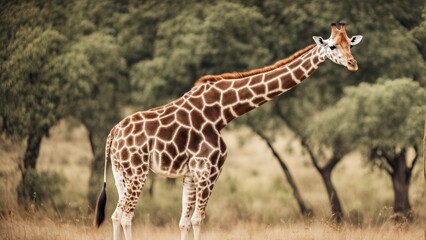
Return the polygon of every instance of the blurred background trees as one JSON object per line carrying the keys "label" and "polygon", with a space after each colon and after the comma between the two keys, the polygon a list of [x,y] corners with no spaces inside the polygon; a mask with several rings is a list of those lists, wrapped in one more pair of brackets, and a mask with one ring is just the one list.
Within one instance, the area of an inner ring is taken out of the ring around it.
{"label": "blurred background trees", "polygon": [[[88,194],[89,205],[93,206],[102,175],[104,141],[109,131],[129,109],[143,110],[166,103],[188,91],[196,80],[203,75],[247,70],[271,64],[312,43],[312,35],[329,36],[329,22],[343,20],[349,22],[348,33],[365,35],[362,44],[352,49],[361,69],[354,74],[330,62],[325,63],[309,80],[248,116],[264,139],[272,140],[282,132],[276,129],[288,128],[304,146],[314,165],[324,180],[333,216],[343,219],[343,209],[332,181],[332,171],[342,158],[351,151],[363,151],[369,163],[384,170],[391,178],[395,194],[394,211],[406,213],[411,209],[407,190],[420,148],[418,141],[423,130],[426,77],[426,5],[423,0],[373,2],[365,0],[353,2],[336,1],[283,1],[279,0],[251,1],[150,1],[100,1],[78,0],[71,3],[56,0],[40,1],[27,0],[14,2],[1,3],[0,20],[0,128],[3,135],[19,137],[27,142],[21,164],[23,186],[27,170],[36,170],[39,149],[43,138],[49,135],[49,129],[62,119],[75,118],[85,126],[93,155]],[[23,187],[20,191],[24,198],[31,198],[33,189]],[[247,119],[235,121],[231,127],[247,126]]]}

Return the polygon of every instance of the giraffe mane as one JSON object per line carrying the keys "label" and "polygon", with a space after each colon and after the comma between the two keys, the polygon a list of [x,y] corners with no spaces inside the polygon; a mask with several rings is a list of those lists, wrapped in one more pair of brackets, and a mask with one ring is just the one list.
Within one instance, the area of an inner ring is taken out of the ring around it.
{"label": "giraffe mane", "polygon": [[226,80],[238,79],[240,78],[247,77],[262,73],[268,72],[291,62],[295,59],[304,54],[315,47],[316,45],[317,44],[312,44],[300,50],[288,57],[284,59],[278,61],[272,65],[266,66],[262,68],[252,70],[244,72],[224,73],[225,74],[215,75],[206,75],[200,78],[195,82],[194,87],[202,84],[206,82],[213,82],[225,79]]}

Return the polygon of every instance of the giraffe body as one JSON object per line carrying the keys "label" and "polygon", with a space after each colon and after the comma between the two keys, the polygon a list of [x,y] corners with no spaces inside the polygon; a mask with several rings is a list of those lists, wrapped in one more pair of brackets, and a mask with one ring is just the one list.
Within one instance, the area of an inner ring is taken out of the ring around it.
{"label": "giraffe body", "polygon": [[[247,112],[254,109],[289,90],[311,75],[326,58],[336,62],[341,61],[341,55],[333,54],[333,50],[316,45],[311,45],[291,56],[268,67],[247,72],[204,77],[197,81],[193,88],[177,100],[163,106],[132,114],[121,121],[111,130],[107,140],[105,157],[111,160],[113,173],[119,197],[118,204],[111,218],[113,223],[114,239],[118,239],[123,229],[126,240],[131,239],[131,223],[135,207],[149,171],[171,178],[183,177],[184,181],[182,201],[182,212],[179,224],[181,231],[181,239],[186,240],[192,224],[195,240],[200,240],[201,223],[205,215],[205,208],[214,186],[220,174],[227,155],[226,145],[221,136],[220,132],[229,122]],[[99,226],[103,219],[97,219],[95,223]],[[342,65],[354,63],[356,67],[356,61],[351,63],[347,57],[348,61]],[[104,181],[106,182],[106,163]]]}

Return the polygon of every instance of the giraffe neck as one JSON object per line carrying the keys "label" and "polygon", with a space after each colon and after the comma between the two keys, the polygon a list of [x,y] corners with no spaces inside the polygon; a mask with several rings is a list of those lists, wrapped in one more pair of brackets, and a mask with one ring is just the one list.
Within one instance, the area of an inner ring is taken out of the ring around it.
{"label": "giraffe neck", "polygon": [[[234,119],[254,109],[291,89],[313,74],[314,71],[318,68],[319,64],[325,61],[325,54],[321,48],[313,47],[312,49],[294,59],[286,64],[268,71],[250,76],[234,79],[224,79],[216,81],[203,83],[200,87],[200,92],[204,100],[204,108],[212,107],[212,111],[221,115],[217,115],[217,122],[216,126],[221,129]],[[220,110],[216,108],[219,103]]]}

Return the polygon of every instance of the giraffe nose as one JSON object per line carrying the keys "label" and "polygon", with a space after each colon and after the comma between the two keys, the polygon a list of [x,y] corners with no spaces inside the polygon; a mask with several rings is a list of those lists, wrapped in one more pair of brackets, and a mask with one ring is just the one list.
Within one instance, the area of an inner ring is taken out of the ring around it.
{"label": "giraffe nose", "polygon": [[357,61],[355,59],[351,58],[352,59],[348,59],[348,63],[347,61],[348,65],[354,66],[353,67],[357,65]]}

